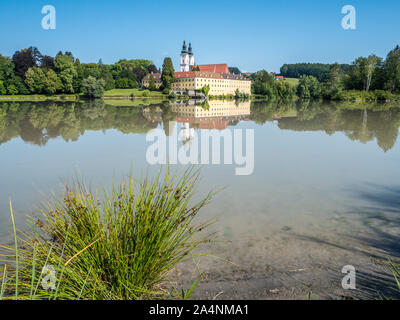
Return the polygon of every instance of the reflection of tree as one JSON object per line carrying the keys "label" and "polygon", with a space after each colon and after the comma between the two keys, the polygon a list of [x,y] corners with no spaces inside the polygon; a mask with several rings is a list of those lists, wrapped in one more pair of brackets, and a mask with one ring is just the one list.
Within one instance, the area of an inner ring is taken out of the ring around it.
{"label": "reflection of tree", "polygon": [[176,116],[176,113],[173,112],[172,109],[171,105],[167,102],[162,106],[162,119],[164,131],[166,135],[166,136],[170,136],[170,134],[169,125],[170,121],[174,121]]}
{"label": "reflection of tree", "polygon": [[[24,141],[39,145],[45,145],[49,139],[60,137],[67,141],[75,141],[88,130],[97,131],[111,129],[116,129],[124,133],[146,133],[160,123],[167,129],[169,122],[175,120],[176,116],[168,102],[149,105],[147,101],[136,107],[128,107],[106,105],[103,100],[96,100],[81,103],[77,102],[6,102],[0,103],[0,144],[6,142],[15,137],[21,137]],[[397,140],[400,123],[400,109],[397,105],[362,103],[339,103],[303,102],[283,104],[276,102],[252,101],[251,106],[251,114],[249,119],[260,124],[277,119],[279,128],[283,130],[306,131],[323,131],[330,135],[336,132],[343,132],[349,139],[366,143],[376,139],[378,146],[386,152],[392,148]],[[229,125],[235,125],[238,120],[232,120]]]}
{"label": "reflection of tree", "polygon": [[259,124],[262,124],[268,121],[272,121],[274,116],[284,114],[293,110],[295,110],[293,103],[283,104],[275,102],[267,101],[269,102],[263,101],[253,101],[251,104],[251,109],[250,120],[251,120]]}
{"label": "reflection of tree", "polygon": [[[210,108],[210,106],[208,100],[205,100],[202,104],[201,106],[203,109],[208,111]],[[236,101],[235,102],[236,104]]]}
{"label": "reflection of tree", "polygon": [[63,102],[65,103],[46,102],[34,103],[29,102],[15,103],[0,103],[0,144],[19,136],[25,141],[38,145],[45,145],[49,139],[55,138],[60,136],[67,141],[75,141],[88,130],[98,130],[117,129],[124,133],[146,133],[151,129],[156,127],[158,123],[153,123],[149,121],[143,116],[141,107],[118,107],[106,105],[103,100],[95,100],[90,102],[78,103]]}
{"label": "reflection of tree", "polygon": [[[388,104],[354,103],[324,103],[318,102],[306,101],[304,102],[299,102],[294,106],[280,106],[273,103],[257,102],[252,103],[251,112],[252,110],[251,119],[258,123],[264,123],[273,120],[275,115],[280,117],[278,125],[280,129],[299,131],[324,131],[328,134],[332,134],[336,132],[343,132],[349,139],[366,143],[376,139],[378,146],[384,150],[385,152],[393,148],[398,136],[398,129],[400,125],[400,109],[396,106]],[[295,117],[291,113],[295,110]]]}
{"label": "reflection of tree", "polygon": [[400,114],[396,109],[396,112],[390,110],[388,111],[376,113],[376,121],[373,122],[370,127],[376,132],[376,137],[378,144],[385,152],[393,148],[396,142],[398,135],[398,129],[400,125]]}
{"label": "reflection of tree", "polygon": [[6,131],[6,117],[7,113],[5,109],[0,108],[0,137],[6,136],[5,135]]}

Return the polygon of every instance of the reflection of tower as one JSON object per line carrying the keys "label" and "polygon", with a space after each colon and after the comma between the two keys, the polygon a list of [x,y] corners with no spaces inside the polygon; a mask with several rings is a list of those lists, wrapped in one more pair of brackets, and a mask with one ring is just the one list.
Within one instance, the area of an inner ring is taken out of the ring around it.
{"label": "reflection of tower", "polygon": [[194,55],[192,51],[192,47],[190,42],[189,44],[189,48],[187,48],[186,43],[186,41],[184,41],[180,57],[180,71],[183,72],[191,71],[194,65]]}
{"label": "reflection of tower", "polygon": [[169,137],[173,135],[176,125],[176,121],[164,121],[163,119],[163,126],[165,134]]}
{"label": "reflection of tower", "polygon": [[195,135],[195,133],[194,128],[190,128],[189,125],[189,123],[185,122],[187,123],[182,123],[182,126],[179,135],[179,139],[184,143],[185,143],[193,139]]}

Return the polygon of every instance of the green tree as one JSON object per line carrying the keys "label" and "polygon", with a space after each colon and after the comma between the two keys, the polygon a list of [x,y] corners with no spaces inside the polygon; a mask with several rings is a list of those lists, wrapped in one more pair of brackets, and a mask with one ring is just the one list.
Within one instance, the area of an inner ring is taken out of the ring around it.
{"label": "green tree", "polygon": [[281,100],[290,100],[294,98],[295,96],[295,91],[293,87],[286,81],[275,81],[275,96],[279,98]]}
{"label": "green tree", "polygon": [[172,85],[175,81],[175,73],[172,61],[172,59],[168,57],[167,56],[164,60],[162,68],[162,72],[161,77],[163,88],[166,89],[170,90],[172,86]]}
{"label": "green tree", "polygon": [[7,80],[7,79],[11,78],[14,73],[14,65],[10,58],[6,57],[5,57],[0,54],[0,80],[3,81]]}
{"label": "green tree", "polygon": [[103,97],[104,93],[104,89],[105,83],[103,79],[97,79],[91,76],[90,76],[82,81],[82,90],[85,95],[91,98],[99,98]]}
{"label": "green tree", "polygon": [[7,88],[12,85],[16,88],[19,94],[27,95],[31,93],[30,92],[27,88],[24,82],[21,78],[21,77],[13,75],[11,78],[6,81],[5,82],[5,87]]}
{"label": "green tree", "polygon": [[84,70],[83,66],[80,62],[79,58],[77,58],[74,63],[75,71],[76,69],[76,74],[73,78],[73,88],[75,93],[77,93],[81,92],[81,85],[84,78]]}
{"label": "green tree", "polygon": [[105,90],[111,90],[115,88],[115,81],[112,74],[110,66],[108,65],[101,64],[100,69],[100,78],[104,80],[105,84]]}
{"label": "green tree", "polygon": [[352,64],[349,69],[349,71],[344,77],[344,88],[347,90],[363,90],[364,86],[363,80],[363,76],[361,70],[361,65],[364,64],[364,59],[366,58],[360,57],[359,58],[355,60]]}
{"label": "green tree", "polygon": [[57,75],[53,70],[49,70],[46,74],[45,80],[44,83],[44,92],[51,95],[55,94],[56,92],[62,88],[62,84],[60,79],[59,79]]}
{"label": "green tree", "polygon": [[229,67],[229,72],[233,74],[241,74],[241,72],[239,68],[235,67]]}
{"label": "green tree", "polygon": [[297,94],[301,100],[302,99],[306,100],[309,99],[315,99],[320,97],[321,95],[321,85],[319,81],[313,76],[301,76],[297,89]]}
{"label": "green tree", "polygon": [[390,51],[388,54],[384,64],[386,82],[385,87],[391,92],[399,91],[400,89],[400,46],[396,46],[396,48]]}
{"label": "green tree", "polygon": [[16,95],[18,94],[18,90],[15,85],[12,84],[8,86],[7,89],[7,93],[10,95]]}
{"label": "green tree", "polygon": [[255,75],[254,82],[252,87],[253,93],[263,95],[268,97],[269,99],[274,98],[274,87],[275,83],[274,76],[271,72],[271,74],[264,70],[260,70],[262,71],[258,71]]}
{"label": "green tree", "polygon": [[338,63],[336,63],[330,66],[330,67],[328,79],[327,83],[330,90],[334,91],[341,90],[343,87],[343,73]]}
{"label": "green tree", "polygon": [[339,94],[344,88],[345,78],[344,73],[341,67],[338,63],[334,63],[336,64],[330,65],[330,66],[328,78],[323,87],[323,96],[330,99],[334,96]]}
{"label": "green tree", "polygon": [[25,83],[31,93],[42,93],[44,90],[45,80],[46,82],[45,76],[41,68],[35,67],[31,68],[29,68],[25,74]]}
{"label": "green tree", "polygon": [[153,64],[152,64],[148,66],[147,69],[148,73],[158,73],[158,71],[157,67]]}
{"label": "green tree", "polygon": [[67,53],[66,54],[58,53],[55,59],[55,68],[59,78],[60,78],[62,85],[62,91],[65,93],[74,93],[73,80],[77,75],[77,72],[74,63],[72,55]]}
{"label": "green tree", "polygon": [[84,72],[84,78],[88,78],[90,76],[95,77],[93,78],[99,79],[100,77],[101,72],[100,71],[100,67],[98,64],[94,63],[89,63],[85,64],[82,64],[82,65]]}
{"label": "green tree", "polygon": [[148,69],[150,65],[153,65],[153,62],[151,60],[141,59],[134,59],[130,60],[122,59],[117,63],[121,68],[123,70],[129,70],[133,71],[133,69],[137,68]]}
{"label": "green tree", "polygon": [[346,77],[346,88],[352,89],[369,91],[371,86],[373,76],[378,66],[381,62],[381,58],[380,58],[375,55],[371,55],[368,57],[360,57],[355,60],[352,65],[350,69],[350,73],[348,77]]}
{"label": "green tree", "polygon": [[366,68],[365,74],[366,72],[365,89],[367,91],[369,91],[371,84],[372,78],[378,65],[381,63],[382,59],[373,54],[374,55],[370,55],[367,59]]}
{"label": "green tree", "polygon": [[122,69],[119,67],[115,67],[117,68],[112,68],[112,74],[115,73],[116,75],[115,87],[120,88],[137,88],[138,86],[137,80],[135,75],[132,70],[126,69]]}
{"label": "green tree", "polygon": [[15,52],[12,58],[15,68],[14,73],[15,71],[15,75],[20,76],[18,77],[24,78],[25,74],[29,68],[31,68],[38,65],[38,63],[42,57],[42,55],[38,49],[34,47],[31,47],[27,49],[23,49],[19,51]]}
{"label": "green tree", "polygon": [[132,81],[131,79],[125,78],[118,78],[115,82],[115,87],[121,89],[133,88],[137,88],[137,82]]}
{"label": "green tree", "polygon": [[7,91],[3,83],[4,82],[0,80],[0,95],[6,95]]}

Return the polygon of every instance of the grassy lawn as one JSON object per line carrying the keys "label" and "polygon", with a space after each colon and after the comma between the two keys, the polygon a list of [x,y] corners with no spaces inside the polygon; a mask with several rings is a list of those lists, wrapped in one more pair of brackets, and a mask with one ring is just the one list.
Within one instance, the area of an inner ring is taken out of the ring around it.
{"label": "grassy lawn", "polygon": [[0,95],[0,101],[37,101],[58,100],[76,100],[76,95],[72,94],[68,95],[56,95],[52,96],[40,95]]}
{"label": "grassy lawn", "polygon": [[297,86],[299,82],[299,79],[297,78],[285,78],[284,81],[286,81],[292,86]]}
{"label": "grassy lawn", "polygon": [[[40,95],[0,95],[0,101],[36,101],[59,100],[76,100],[76,94],[63,94],[50,96],[44,95]],[[109,90],[104,92],[104,97],[131,97],[131,93],[136,97],[144,97],[142,98],[148,97],[163,98],[168,96],[159,91],[142,90],[134,89],[115,89]]]}
{"label": "grassy lawn", "polygon": [[134,97],[146,97],[146,93],[148,98],[149,97],[165,97],[166,95],[159,91],[142,90],[134,89],[113,89],[111,90],[105,91],[104,96],[107,97],[130,97],[133,92]]}

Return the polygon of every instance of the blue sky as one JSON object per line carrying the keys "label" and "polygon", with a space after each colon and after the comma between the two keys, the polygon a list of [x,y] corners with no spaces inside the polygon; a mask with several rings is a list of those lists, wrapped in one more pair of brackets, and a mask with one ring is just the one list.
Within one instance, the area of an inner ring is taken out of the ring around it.
{"label": "blue sky", "polygon": [[[317,0],[287,0],[283,1],[255,0],[212,0],[192,1],[170,0],[115,0],[111,1],[93,0],[70,0],[22,1],[0,0],[0,54],[10,56],[18,49],[36,45],[43,54],[54,55],[60,50],[70,51],[83,62],[97,62],[101,57],[104,63],[113,63],[121,59],[144,58],[153,60],[156,65],[161,66],[164,56],[171,56],[177,69],[179,61],[179,55],[183,39],[192,41],[196,62],[200,64],[215,63],[227,63],[244,71],[256,71],[262,69],[278,72],[281,64],[300,62],[349,63],[359,56],[373,53],[383,57],[400,42],[399,36],[400,26],[400,0]],[[357,9],[357,30],[344,30],[341,26],[342,15],[341,8],[349,3]],[[42,15],[41,10],[44,5],[52,5],[56,8],[57,30],[43,30],[41,26]]]}

